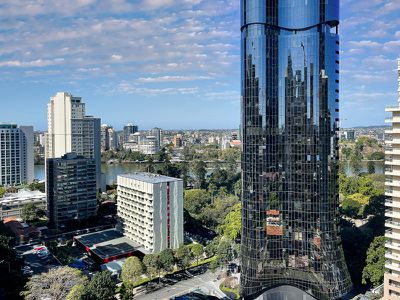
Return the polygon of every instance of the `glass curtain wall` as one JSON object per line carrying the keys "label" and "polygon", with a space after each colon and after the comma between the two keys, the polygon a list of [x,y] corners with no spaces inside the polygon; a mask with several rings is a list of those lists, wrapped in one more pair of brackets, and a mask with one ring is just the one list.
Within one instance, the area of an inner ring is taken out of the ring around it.
{"label": "glass curtain wall", "polygon": [[338,14],[339,4],[337,0],[241,0],[242,59],[241,63],[242,127],[243,152],[242,157],[242,256],[241,292],[244,299],[253,299],[268,289],[283,285],[292,285],[319,299],[338,299],[352,288],[344,258],[339,234],[338,213],[338,141],[339,63]]}

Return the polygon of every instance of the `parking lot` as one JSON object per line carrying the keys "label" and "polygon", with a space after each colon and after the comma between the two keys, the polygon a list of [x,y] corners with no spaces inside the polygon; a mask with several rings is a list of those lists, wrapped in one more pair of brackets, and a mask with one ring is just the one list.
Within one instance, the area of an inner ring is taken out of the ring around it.
{"label": "parking lot", "polygon": [[32,275],[35,275],[40,274],[49,270],[56,267],[60,266],[60,264],[51,253],[50,253],[47,257],[41,258],[35,253],[34,246],[23,246],[17,248],[18,253],[21,253],[22,256],[25,260],[25,265],[29,266],[33,273]]}

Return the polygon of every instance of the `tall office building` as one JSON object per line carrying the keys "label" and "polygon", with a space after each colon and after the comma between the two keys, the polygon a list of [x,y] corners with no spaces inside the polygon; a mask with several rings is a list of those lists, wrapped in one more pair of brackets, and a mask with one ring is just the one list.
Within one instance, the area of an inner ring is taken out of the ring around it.
{"label": "tall office building", "polygon": [[241,122],[242,138],[242,198],[241,293],[244,299],[338,299],[348,292],[352,286],[346,266],[339,234],[337,177],[338,173],[338,156],[339,42],[338,34],[339,6],[338,0],[327,1],[322,0],[295,1],[291,0],[241,0],[242,58],[241,62],[242,76],[241,80],[242,108]]}
{"label": "tall office building", "polygon": [[100,118],[95,118],[90,116],[86,116],[85,103],[83,103],[81,97],[75,97],[68,93],[60,92],[53,97],[51,97],[48,106],[48,131],[46,137],[46,145],[45,158],[58,158],[69,152],[73,152],[88,158],[94,158],[96,162],[96,180],[98,189],[101,189],[101,123]]}
{"label": "tall office building", "polygon": [[34,164],[33,141],[34,140],[33,133],[33,126],[20,126],[19,128],[14,124],[4,124],[0,123],[0,186],[5,185],[5,186],[16,185],[23,183],[31,183],[34,178]]}
{"label": "tall office building", "polygon": [[385,234],[387,241],[385,246],[386,248],[385,258],[386,258],[384,281],[384,300],[391,300],[400,299],[400,58],[398,61],[398,98],[399,104],[395,106],[386,108],[386,111],[391,113],[392,115],[386,122],[392,123],[392,128],[385,131],[386,146],[385,155],[386,153],[385,184],[385,194],[387,197],[385,204],[387,209],[385,215],[388,218],[385,225],[388,229]]}
{"label": "tall office building", "polygon": [[84,220],[96,214],[97,204],[96,173],[96,162],[94,158],[86,158],[83,156],[79,156],[75,153],[68,153],[59,158],[48,158],[46,163],[47,206],[49,217],[49,221],[51,225],[57,228],[62,225],[74,220]]}
{"label": "tall office building", "polygon": [[156,141],[156,148],[159,149],[161,148],[162,142],[162,132],[161,128],[157,128],[157,127],[150,130],[150,136],[154,136]]}
{"label": "tall office building", "polygon": [[119,223],[117,228],[123,232],[126,237],[141,245],[150,253],[158,253],[165,249],[175,249],[183,244],[183,180],[156,174],[144,173],[133,173],[135,174],[122,175],[118,176],[117,181],[118,187],[117,192],[118,196],[117,201]]}
{"label": "tall office building", "polygon": [[128,124],[124,126],[123,135],[123,141],[125,142],[129,142],[130,135],[135,133],[138,132],[138,126],[135,125],[131,123]]}
{"label": "tall office building", "polygon": [[109,129],[113,128],[111,127],[106,124],[102,124],[101,127],[101,150],[102,152],[106,151],[110,149],[110,145],[109,143],[110,139],[109,134]]}
{"label": "tall office building", "polygon": [[118,149],[119,145],[118,136],[116,131],[112,128],[112,127],[108,129],[109,144],[109,148],[112,150],[114,150]]}

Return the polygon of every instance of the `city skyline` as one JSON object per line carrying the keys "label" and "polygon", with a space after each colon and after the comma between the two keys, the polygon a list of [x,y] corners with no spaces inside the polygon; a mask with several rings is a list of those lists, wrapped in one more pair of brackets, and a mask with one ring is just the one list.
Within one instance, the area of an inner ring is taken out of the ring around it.
{"label": "city skyline", "polygon": [[[1,87],[5,95],[1,103],[8,109],[0,111],[0,119],[4,122],[33,125],[38,130],[46,130],[46,104],[49,98],[57,92],[64,91],[80,96],[92,108],[92,114],[101,117],[102,122],[120,128],[131,121],[143,128],[159,127],[168,129],[191,128],[237,128],[239,123],[240,98],[239,93],[239,36],[237,32],[239,9],[238,1],[191,1],[145,0],[134,4],[124,1],[76,1],[27,5],[21,1],[13,1],[2,5],[2,13],[7,21],[2,25],[3,47],[0,58]],[[384,121],[384,107],[396,101],[396,67],[395,60],[400,49],[398,22],[395,17],[400,12],[400,4],[394,1],[369,1],[363,4],[353,0],[343,0],[341,11],[341,128],[363,125],[382,125]]]}

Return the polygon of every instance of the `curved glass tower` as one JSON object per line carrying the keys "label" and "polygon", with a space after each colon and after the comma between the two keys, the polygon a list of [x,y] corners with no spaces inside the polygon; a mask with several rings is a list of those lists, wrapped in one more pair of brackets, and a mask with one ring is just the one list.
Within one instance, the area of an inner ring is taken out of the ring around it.
{"label": "curved glass tower", "polygon": [[285,294],[285,289],[293,287],[316,299],[338,299],[352,289],[342,249],[338,223],[338,188],[337,184],[338,158],[339,45],[338,32],[339,0],[241,0],[242,64],[241,92],[242,96],[242,138],[243,142],[242,165],[242,258],[241,293],[244,299],[267,298],[268,290],[274,290],[278,295]]}

